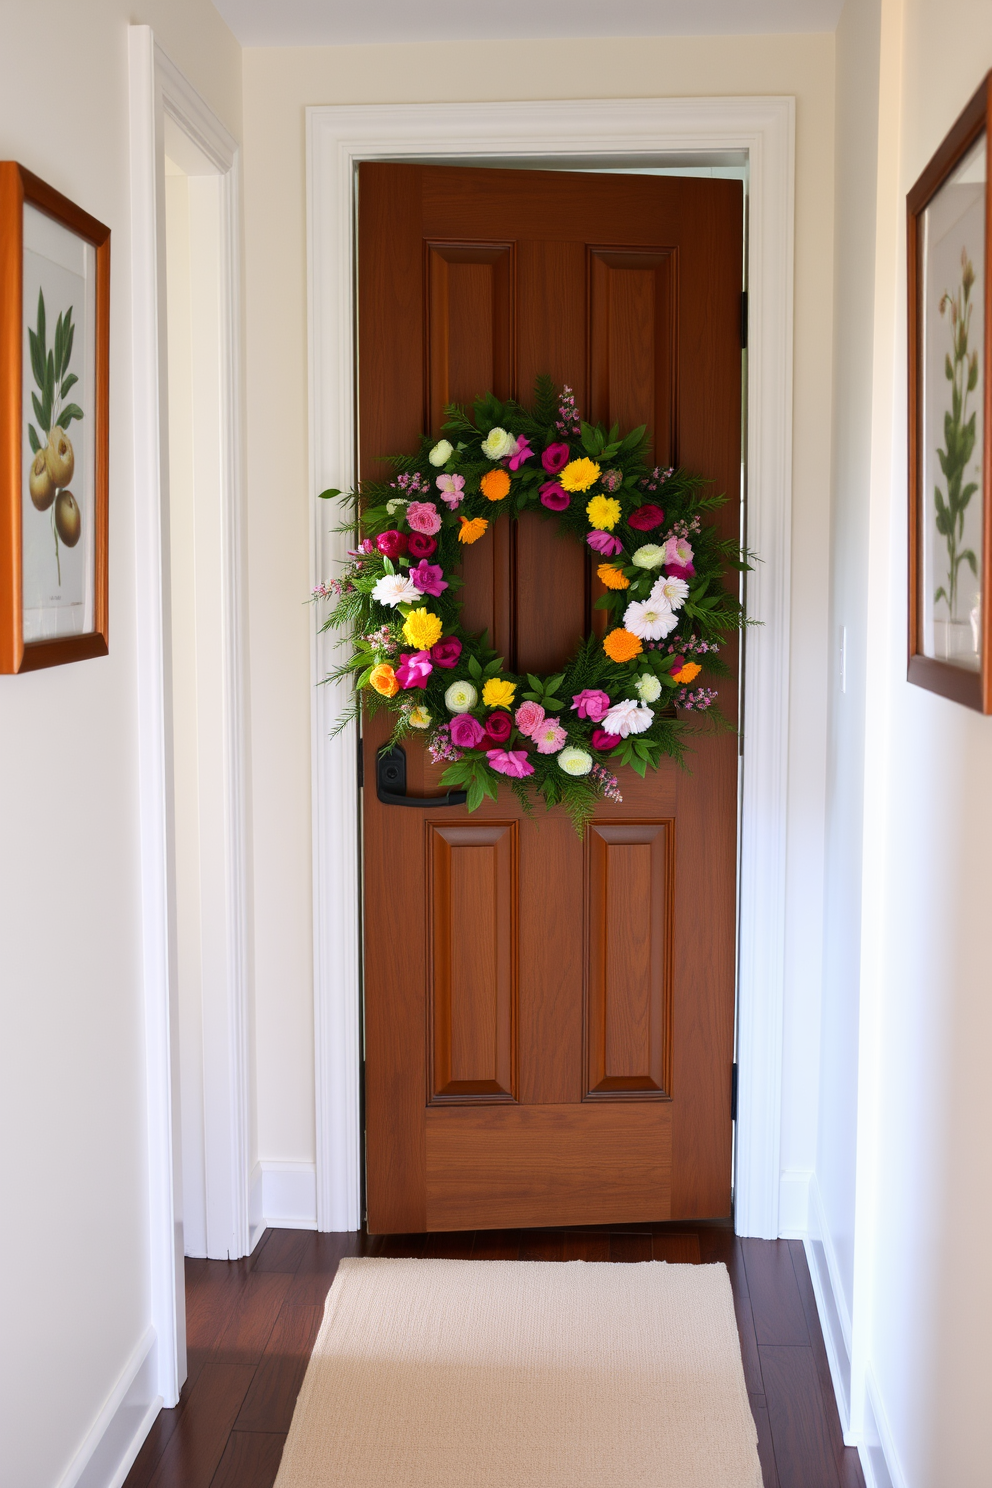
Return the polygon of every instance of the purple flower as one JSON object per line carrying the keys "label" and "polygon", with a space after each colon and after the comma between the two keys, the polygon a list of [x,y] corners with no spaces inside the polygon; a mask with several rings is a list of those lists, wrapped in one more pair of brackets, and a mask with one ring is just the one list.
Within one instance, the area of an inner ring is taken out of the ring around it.
{"label": "purple flower", "polygon": [[420,651],[415,653],[401,655],[400,662],[395,671],[395,675],[402,689],[424,688],[433,669],[429,651]]}
{"label": "purple flower", "polygon": [[530,448],[528,437],[518,435],[515,450],[506,463],[510,470],[516,471],[524,461],[533,456],[535,452]]}
{"label": "purple flower", "polygon": [[622,544],[619,539],[608,532],[600,530],[593,530],[587,534],[586,540],[589,546],[606,557],[614,556],[622,550]]}
{"label": "purple flower", "polygon": [[451,741],[460,749],[474,749],[485,736],[485,730],[480,722],[467,713],[456,715],[449,724]]}
{"label": "purple flower", "polygon": [[435,552],[437,544],[434,538],[415,532],[408,537],[408,551],[410,555],[418,559],[427,558]]}
{"label": "purple flower", "polygon": [[570,457],[570,450],[568,444],[557,442],[548,446],[542,453],[541,460],[543,468],[551,475],[556,475],[568,464]]}
{"label": "purple flower", "polygon": [[439,596],[449,585],[443,578],[443,571],[439,565],[431,565],[425,558],[409,570],[409,577],[412,583],[424,594],[434,597]]}
{"label": "purple flower", "polygon": [[555,481],[549,481],[540,486],[540,501],[547,509],[557,512],[565,510],[570,505],[570,498],[559,483]]}
{"label": "purple flower", "polygon": [[605,692],[598,690],[583,689],[579,694],[573,695],[572,710],[577,710],[580,719],[588,719],[595,723],[599,723],[610,706],[610,698]]}
{"label": "purple flower", "polygon": [[492,769],[497,772],[515,778],[522,778],[534,773],[534,767],[529,761],[525,751],[506,751],[494,749],[486,751],[486,756]]}
{"label": "purple flower", "polygon": [[437,642],[431,649],[430,656],[434,664],[443,668],[453,668],[457,663],[462,650],[462,642],[456,637],[446,637]]}

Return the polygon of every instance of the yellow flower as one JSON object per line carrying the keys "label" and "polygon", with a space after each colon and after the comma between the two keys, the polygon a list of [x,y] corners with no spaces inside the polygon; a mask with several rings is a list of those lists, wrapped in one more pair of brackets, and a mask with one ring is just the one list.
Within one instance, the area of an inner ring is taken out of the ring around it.
{"label": "yellow flower", "polygon": [[498,677],[488,679],[483,688],[482,698],[483,704],[489,707],[511,707],[514,699],[516,684]]}
{"label": "yellow flower", "polygon": [[582,457],[567,464],[561,472],[558,478],[563,488],[570,492],[583,492],[593,485],[600,476],[600,465],[588,458]]}
{"label": "yellow flower", "polygon": [[642,651],[642,642],[637,636],[623,628],[616,628],[605,637],[603,644],[604,650],[609,658],[617,663],[623,663],[631,660]]}
{"label": "yellow flower", "polygon": [[505,498],[509,492],[511,483],[509,474],[505,469],[496,468],[484,473],[480,483],[481,491],[491,502],[499,501]]}
{"label": "yellow flower", "polygon": [[615,499],[596,494],[588,503],[586,509],[591,526],[600,530],[612,530],[621,517],[621,510],[620,503]]}
{"label": "yellow flower", "polygon": [[377,692],[386,697],[393,697],[399,690],[399,683],[391,666],[385,663],[376,666],[372,671],[369,677],[369,683]]}
{"label": "yellow flower", "polygon": [[425,608],[420,608],[409,613],[405,622],[402,633],[405,639],[418,650],[428,650],[440,639],[443,627],[440,618]]}
{"label": "yellow flower", "polygon": [[597,575],[600,580],[607,588],[621,590],[629,587],[630,582],[619,569],[610,564],[602,564],[597,569]]}
{"label": "yellow flower", "polygon": [[460,515],[459,519],[462,524],[458,537],[460,542],[466,544],[472,544],[484,535],[488,527],[488,519],[478,518],[470,519]]}
{"label": "yellow flower", "polygon": [[427,729],[430,725],[432,721],[432,717],[428,709],[423,706],[417,706],[410,711],[408,719],[410,726],[419,729]]}

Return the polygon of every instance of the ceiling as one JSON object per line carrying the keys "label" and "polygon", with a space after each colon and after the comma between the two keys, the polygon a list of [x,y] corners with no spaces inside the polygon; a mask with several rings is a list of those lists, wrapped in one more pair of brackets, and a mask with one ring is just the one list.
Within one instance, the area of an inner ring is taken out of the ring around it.
{"label": "ceiling", "polygon": [[213,0],[243,46],[291,46],[455,40],[556,39],[574,37],[748,34],[834,31],[844,0],[501,0],[497,6],[492,0]]}

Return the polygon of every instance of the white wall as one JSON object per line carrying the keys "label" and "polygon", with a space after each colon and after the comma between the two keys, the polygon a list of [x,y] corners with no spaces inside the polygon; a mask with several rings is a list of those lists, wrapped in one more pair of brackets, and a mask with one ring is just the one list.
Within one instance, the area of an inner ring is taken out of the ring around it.
{"label": "white wall", "polygon": [[134,504],[130,380],[128,80],[128,22],[150,22],[165,48],[236,136],[241,132],[241,58],[234,39],[207,0],[32,0],[3,0],[0,11],[0,157],[17,159],[111,227],[110,655],[70,666],[0,679],[0,1126],[5,1138],[4,1211],[0,1232],[0,1306],[4,1342],[0,1383],[0,1480],[22,1488],[47,1488],[60,1482],[145,1333],[149,1319],[146,1156],[138,858],[134,620]]}
{"label": "white wall", "polygon": [[814,1164],[821,924],[830,444],[833,199],[833,37],[806,35],[473,44],[467,43],[246,51],[244,67],[248,401],[248,488],[250,559],[259,1153],[264,1160],[313,1161],[309,637],[314,615],[305,606],[308,582],[308,478],[304,114],[306,104],[509,99],[789,94],[797,98],[797,148],[792,707],[790,722],[790,890],[783,1167],[808,1171]]}

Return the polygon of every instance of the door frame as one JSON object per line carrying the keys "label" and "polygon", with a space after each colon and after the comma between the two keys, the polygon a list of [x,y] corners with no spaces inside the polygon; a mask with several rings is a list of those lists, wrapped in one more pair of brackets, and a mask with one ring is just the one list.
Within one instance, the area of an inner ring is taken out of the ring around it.
{"label": "door frame", "polygon": [[171,704],[169,657],[169,506],[165,208],[165,119],[209,164],[217,182],[215,231],[219,280],[218,309],[220,543],[214,580],[220,593],[217,646],[220,655],[222,724],[211,755],[222,808],[214,872],[201,890],[201,906],[218,924],[205,985],[203,1070],[206,1164],[213,1177],[214,1214],[234,1256],[249,1251],[249,954],[247,920],[248,844],[245,763],[247,677],[243,580],[240,146],[144,26],[129,27],[132,344],[133,355],[137,714],[139,757],[140,871],[148,1125],[151,1320],[155,1335],[157,1387],[166,1408],[175,1404],[186,1373],[184,1268],[177,1019],[175,869],[172,825]]}
{"label": "door frame", "polygon": [[[747,279],[749,302],[747,405],[747,542],[763,559],[748,578],[748,610],[760,624],[747,637],[741,791],[737,1042],[739,1071],[735,1169],[735,1220],[738,1234],[775,1239],[779,1221],[784,986],[791,536],[795,100],[789,97],[516,102],[469,104],[321,106],[307,108],[307,203],[310,456],[310,567],[312,587],[333,576],[345,555],[348,537],[333,532],[327,504],[316,497],[328,485],[351,489],[356,469],[355,179],[360,161],[412,159],[469,165],[477,162],[643,165],[746,157],[749,167]],[[361,1227],[359,817],[354,724],[329,737],[348,700],[345,684],[318,685],[331,667],[336,640],[312,628],[312,702],[313,924],[317,1225],[320,1230],[357,1230]]]}

